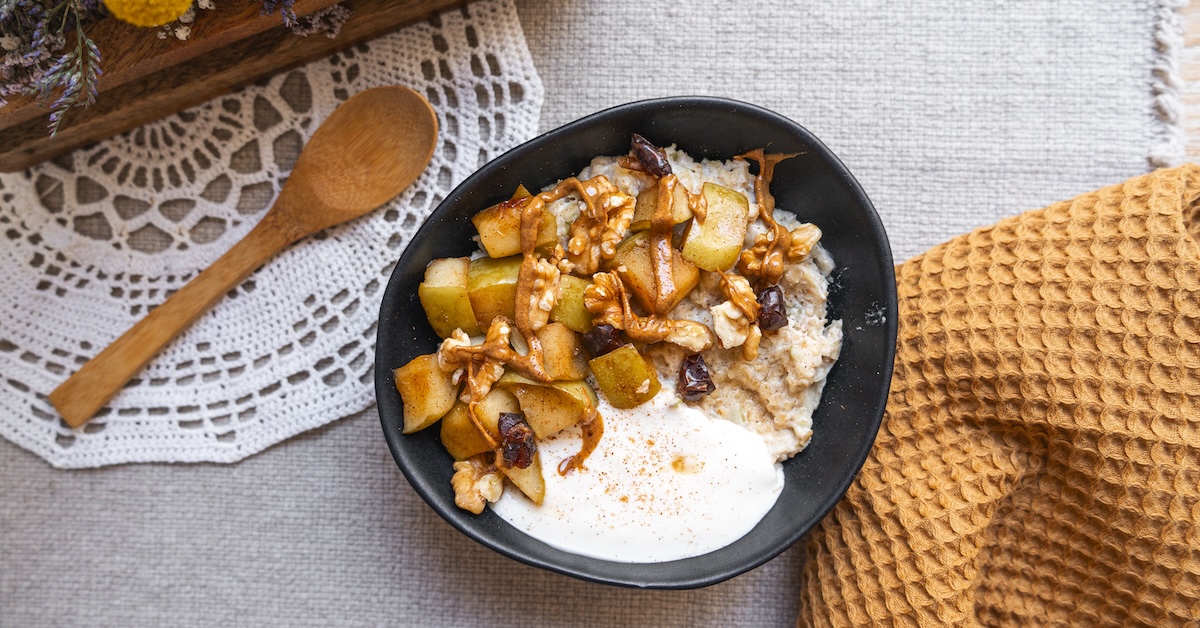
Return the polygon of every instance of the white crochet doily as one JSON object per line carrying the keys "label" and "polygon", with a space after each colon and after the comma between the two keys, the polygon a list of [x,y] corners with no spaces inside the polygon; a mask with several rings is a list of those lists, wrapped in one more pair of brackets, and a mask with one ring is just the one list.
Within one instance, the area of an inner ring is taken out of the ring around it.
{"label": "white crochet doily", "polygon": [[[485,162],[535,134],[543,93],[511,0],[486,0],[455,10],[19,174],[0,174],[0,287],[8,307],[0,322],[0,434],[60,467],[87,467],[135,461],[236,461],[294,435],[368,407],[373,401],[373,346],[379,302],[394,262],[424,218],[456,184]],[[50,390],[248,232],[272,202],[304,142],[337,104],[362,89],[385,84],[407,84],[426,96],[437,111],[441,134],[432,164],[410,189],[376,212],[293,246],[264,266],[171,344],[91,422],[78,431],[66,427],[46,398]]]}

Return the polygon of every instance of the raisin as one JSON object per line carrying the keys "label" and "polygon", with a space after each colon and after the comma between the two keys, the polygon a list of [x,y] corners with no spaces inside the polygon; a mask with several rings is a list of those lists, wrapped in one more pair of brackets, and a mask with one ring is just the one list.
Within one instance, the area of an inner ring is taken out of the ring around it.
{"label": "raisin", "polygon": [[758,293],[757,297],[760,307],[757,323],[762,331],[767,331],[779,329],[785,327],[789,322],[783,298],[783,290],[778,286],[771,286]]}
{"label": "raisin", "polygon": [[591,330],[582,335],[582,342],[585,349],[593,358],[602,356],[626,344],[619,331],[609,324],[602,324],[596,326]]}
{"label": "raisin", "polygon": [[635,133],[632,137],[631,145],[633,154],[647,173],[661,177],[672,173],[671,166],[667,159],[665,151],[661,148],[656,146],[640,135]]}
{"label": "raisin", "polygon": [[691,402],[697,401],[702,397],[714,391],[716,387],[712,380],[702,355],[697,353],[685,357],[680,366],[677,389],[682,399]]}
{"label": "raisin", "polygon": [[533,431],[521,413],[500,413],[498,420],[498,430],[501,436],[501,451],[505,467],[523,469],[529,467],[537,450]]}

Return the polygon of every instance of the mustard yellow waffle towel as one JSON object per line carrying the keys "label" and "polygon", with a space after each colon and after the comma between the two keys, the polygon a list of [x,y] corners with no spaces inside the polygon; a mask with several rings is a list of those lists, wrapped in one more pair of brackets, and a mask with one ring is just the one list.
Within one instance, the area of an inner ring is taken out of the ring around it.
{"label": "mustard yellow waffle towel", "polygon": [[974,231],[911,259],[897,269],[900,321],[895,371],[886,416],[872,452],[845,498],[809,537],[799,624],[816,626],[919,625],[1197,625],[1200,621],[1200,248],[1200,166],[1160,171]]}

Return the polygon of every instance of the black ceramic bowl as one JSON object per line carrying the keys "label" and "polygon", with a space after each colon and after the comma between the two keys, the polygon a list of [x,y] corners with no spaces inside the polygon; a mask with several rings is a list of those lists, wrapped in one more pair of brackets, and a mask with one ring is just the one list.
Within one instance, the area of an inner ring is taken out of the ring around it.
{"label": "black ceramic bowl", "polygon": [[[787,118],[753,105],[715,98],[681,97],[634,102],[597,113],[531,140],[489,163],[456,188],[427,219],[398,261],[383,298],[379,322],[375,375],[378,406],[384,434],[394,458],[411,485],[438,514],[469,537],[502,554],[528,564],[591,581],[626,586],[685,589],[713,584],[750,570],[778,555],[814,527],[842,496],[863,463],[879,428],[891,379],[896,334],[897,302],[891,253],[884,229],[866,194],[840,160],[807,130]],[[830,298],[830,317],[843,319],[844,341],[840,358],[829,375],[822,401],[814,416],[814,434],[808,448],[784,464],[785,486],[776,504],[750,533],[725,548],[700,556],[671,562],[635,564],[599,560],[557,550],[519,531],[488,510],[478,517],[455,507],[450,481],[452,460],[440,445],[437,428],[402,436],[403,412],[391,371],[418,355],[435,351],[439,341],[427,322],[416,292],[427,262],[438,257],[469,255],[475,247],[471,215],[509,196],[519,183],[535,191],[579,172],[594,156],[625,154],[635,131],[660,146],[674,143],[694,157],[727,159],[760,146],[772,152],[801,153],[777,166],[772,186],[778,205],[823,229],[823,243],[838,265]]]}

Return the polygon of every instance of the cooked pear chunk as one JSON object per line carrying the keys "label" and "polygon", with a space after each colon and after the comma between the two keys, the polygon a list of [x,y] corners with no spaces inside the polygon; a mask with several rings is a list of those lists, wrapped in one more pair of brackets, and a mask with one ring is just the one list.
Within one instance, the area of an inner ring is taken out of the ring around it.
{"label": "cooked pear chunk", "polygon": [[635,407],[654,397],[661,387],[654,367],[648,363],[632,344],[627,344],[622,347],[589,361],[589,365],[601,390],[610,403],[617,408],[630,408]]}
{"label": "cooked pear chunk", "polygon": [[[605,263],[605,269],[615,271],[637,302],[648,311],[654,311],[655,298],[657,290],[651,256],[651,232],[643,231],[631,236],[619,245],[613,258]],[[673,280],[676,292],[668,310],[674,308],[698,283],[700,276],[697,266],[682,257],[678,251],[672,248],[671,259]]]}
{"label": "cooked pear chunk", "polygon": [[478,454],[492,450],[470,420],[468,413],[468,405],[459,400],[441,420],[440,440],[447,451],[456,460],[464,460]]}
{"label": "cooked pear chunk", "polygon": [[403,366],[394,370],[395,385],[403,401],[404,424],[403,433],[408,434],[424,429],[435,422],[447,413],[455,403],[459,386],[452,382],[452,373],[447,373],[439,367],[436,354],[427,354],[416,357]]}
{"label": "cooked pear chunk", "polygon": [[591,284],[590,280],[572,275],[564,274],[560,276],[560,296],[550,314],[550,320],[559,322],[576,332],[585,333],[593,328],[593,320],[594,314],[588,311],[584,304],[584,291]]}
{"label": "cooked pear chunk", "polygon": [[580,380],[587,376],[587,359],[579,335],[562,323],[552,322],[536,332],[541,345],[545,370],[552,380]]}
{"label": "cooked pear chunk", "polygon": [[468,334],[473,335],[480,332],[468,295],[468,275],[469,259],[465,257],[435,259],[426,268],[425,279],[418,287],[418,296],[425,310],[429,323],[439,337],[446,338],[456,329],[460,328]]}
{"label": "cooked pear chunk", "polygon": [[479,401],[476,408],[477,415],[480,421],[492,436],[498,440],[499,436],[498,422],[500,413],[516,413],[521,411],[517,398],[509,391],[499,388],[494,388]]}
{"label": "cooked pear chunk", "polygon": [[542,466],[539,454],[535,453],[529,466],[523,469],[517,468],[507,468],[501,467],[501,472],[524,494],[537,505],[541,505],[545,495],[545,482],[542,472]]}
{"label": "cooked pear chunk", "polygon": [[581,380],[546,383],[536,382],[511,371],[504,374],[497,383],[498,387],[510,390],[515,394],[527,421],[538,439],[544,438],[589,418],[598,401],[596,394],[586,382]]}
{"label": "cooked pear chunk", "polygon": [[[481,211],[471,219],[478,232],[481,244],[491,258],[501,258],[521,253],[520,242],[521,216],[529,198],[527,190],[524,197],[518,196],[524,188],[522,187],[512,199],[499,203]],[[556,220],[553,214],[543,208],[541,225],[536,242],[537,247],[551,246],[558,242]]]}
{"label": "cooked pear chunk", "polygon": [[515,321],[515,302],[519,272],[523,256],[516,255],[501,259],[483,258],[471,260],[467,272],[467,291],[473,313],[480,329],[486,329],[495,316],[503,316]]}
{"label": "cooked pear chunk", "polygon": [[[658,185],[652,185],[639,194],[636,201],[635,210],[629,229],[633,231],[641,231],[650,229],[652,217],[656,208],[658,193]],[[693,213],[690,207],[688,193],[682,183],[677,182],[674,188],[672,211],[673,224],[682,224],[692,217]]]}
{"label": "cooked pear chunk", "polygon": [[[440,437],[444,447],[457,460],[462,460],[492,449],[470,420],[467,403],[458,400],[442,419]],[[520,406],[515,396],[507,390],[494,387],[477,405],[477,411],[480,421],[494,439],[499,440],[498,420],[501,413],[508,412],[520,412]]]}
{"label": "cooked pear chunk", "polygon": [[748,224],[749,208],[747,198],[739,192],[711,183],[704,183],[702,192],[706,200],[707,206],[705,220],[701,222],[694,218],[684,234],[681,253],[684,258],[706,271],[724,271],[732,267],[737,261],[743,246]]}

